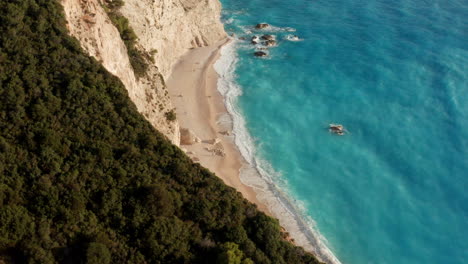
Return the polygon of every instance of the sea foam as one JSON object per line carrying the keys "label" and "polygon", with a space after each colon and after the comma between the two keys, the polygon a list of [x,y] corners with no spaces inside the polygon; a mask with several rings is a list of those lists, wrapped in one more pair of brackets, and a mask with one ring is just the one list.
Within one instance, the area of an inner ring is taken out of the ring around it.
{"label": "sea foam", "polygon": [[[255,145],[254,141],[247,130],[245,121],[237,106],[237,98],[242,95],[242,90],[236,82],[236,65],[238,61],[237,50],[239,45],[239,41],[232,38],[231,42],[221,48],[221,55],[214,65],[214,67],[219,76],[217,86],[224,99],[225,104],[231,118],[234,137],[234,141],[248,165],[243,167],[240,172],[241,181],[254,189],[257,195],[257,199],[268,207],[272,214],[279,219],[280,223],[287,231],[294,240],[297,245],[305,248],[306,250],[311,251],[321,260],[330,264],[339,264],[340,262],[333,254],[327,245],[327,240],[317,231],[315,222],[310,217],[306,217],[304,208],[296,200],[294,203],[287,193],[287,182],[281,179],[281,175],[273,169],[267,161],[261,159],[256,156]],[[223,120],[218,121],[226,123],[226,117],[223,115]]]}

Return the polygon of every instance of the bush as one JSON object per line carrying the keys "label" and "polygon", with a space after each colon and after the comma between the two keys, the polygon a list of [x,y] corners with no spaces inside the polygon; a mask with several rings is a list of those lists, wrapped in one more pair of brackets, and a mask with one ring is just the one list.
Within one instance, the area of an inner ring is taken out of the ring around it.
{"label": "bush", "polygon": [[98,243],[93,242],[91,243],[90,243],[87,249],[86,254],[87,263],[92,264],[109,264],[111,260],[111,256],[109,251],[107,247],[105,245]]}
{"label": "bush", "polygon": [[145,57],[150,57],[150,56],[136,48],[137,36],[134,31],[131,27],[127,18],[125,18],[115,7],[108,10],[109,17],[114,25],[118,30],[122,39],[126,46],[130,62],[134,70],[135,74],[137,78],[144,76],[149,66]]}
{"label": "bush", "polygon": [[176,119],[176,114],[174,110],[171,110],[167,112],[166,111],[165,116],[167,121],[175,121]]}

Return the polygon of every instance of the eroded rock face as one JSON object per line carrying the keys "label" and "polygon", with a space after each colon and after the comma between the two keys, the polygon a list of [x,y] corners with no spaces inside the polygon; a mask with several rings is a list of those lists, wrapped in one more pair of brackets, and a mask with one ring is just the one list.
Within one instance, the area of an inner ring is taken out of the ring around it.
{"label": "eroded rock face", "polygon": [[155,65],[150,65],[146,76],[137,79],[130,63],[127,51],[118,31],[112,23],[102,6],[106,4],[104,0],[62,0],[70,34],[79,40],[83,49],[102,63],[105,68],[120,79],[127,89],[130,98],[135,104],[139,112],[158,130],[170,139],[174,144],[179,145],[180,139],[179,125],[177,121],[169,121],[164,114],[173,108],[164,80],[170,75],[172,66],[189,48],[212,44],[226,36],[222,25],[219,20],[221,4],[216,0],[199,1],[195,0],[125,0],[125,4],[120,11],[129,21],[138,37],[137,48],[154,55]]}
{"label": "eroded rock face", "polygon": [[160,0],[156,1],[152,0],[125,0],[125,5],[120,9],[122,14],[129,19],[130,24],[139,38],[139,42],[145,50],[154,54],[155,64],[166,79],[171,75],[172,67],[183,54],[192,48],[210,45],[215,43],[227,36],[220,21],[221,9],[221,3],[217,0]]}

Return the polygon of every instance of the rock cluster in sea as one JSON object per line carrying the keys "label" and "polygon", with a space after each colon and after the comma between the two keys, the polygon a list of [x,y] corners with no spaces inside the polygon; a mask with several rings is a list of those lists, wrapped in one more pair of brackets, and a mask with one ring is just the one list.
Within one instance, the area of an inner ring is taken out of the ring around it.
{"label": "rock cluster in sea", "polygon": [[[276,36],[272,34],[268,34],[264,34],[258,35],[254,35],[250,37],[250,43],[256,46],[256,51],[252,54],[257,57],[268,57],[268,48],[274,47],[278,45],[278,41],[276,40]],[[254,26],[254,30],[258,31],[277,31],[277,28],[273,27],[266,23],[260,23]],[[296,35],[289,35],[284,38],[290,41],[298,41],[301,39]],[[296,31],[292,28],[286,28],[282,31]],[[243,36],[238,38],[240,40],[247,40],[248,37]]]}

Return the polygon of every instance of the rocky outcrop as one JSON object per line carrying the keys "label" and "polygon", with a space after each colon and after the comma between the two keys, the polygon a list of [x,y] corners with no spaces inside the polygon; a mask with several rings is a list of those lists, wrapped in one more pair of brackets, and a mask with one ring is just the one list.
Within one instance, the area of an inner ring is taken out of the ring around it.
{"label": "rocky outcrop", "polygon": [[275,40],[275,36],[274,35],[270,35],[266,34],[266,35],[261,36],[261,39],[266,40]]}
{"label": "rocky outcrop", "polygon": [[277,44],[278,43],[274,40],[269,40],[265,41],[264,45],[268,47],[276,46]]}
{"label": "rocky outcrop", "polygon": [[152,0],[125,0],[125,4],[120,10],[125,17],[129,19],[130,24],[139,38],[139,42],[144,50],[153,54],[156,65],[164,77],[168,78],[171,73],[172,67],[179,58],[191,48],[205,46],[213,44],[226,37],[226,34],[220,21],[221,5],[218,0],[160,0],[156,1]]}
{"label": "rocky outcrop", "polygon": [[265,23],[260,23],[256,25],[255,28],[258,29],[264,29],[270,26],[269,24]]}

